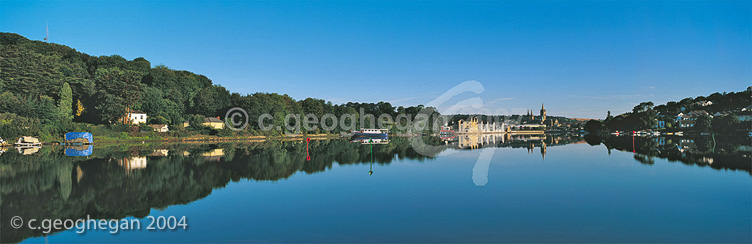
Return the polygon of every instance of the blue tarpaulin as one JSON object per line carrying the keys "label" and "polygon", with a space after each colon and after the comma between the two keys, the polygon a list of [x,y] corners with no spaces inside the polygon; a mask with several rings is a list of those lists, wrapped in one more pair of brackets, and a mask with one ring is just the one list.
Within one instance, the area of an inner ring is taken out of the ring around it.
{"label": "blue tarpaulin", "polygon": [[68,156],[89,156],[91,155],[93,151],[93,147],[92,145],[88,145],[88,146],[85,150],[81,150],[72,148],[66,148],[65,153]]}
{"label": "blue tarpaulin", "polygon": [[65,134],[65,140],[67,141],[74,140],[79,138],[83,138],[87,140],[89,144],[90,143],[93,143],[93,136],[91,133],[87,132],[70,132]]}

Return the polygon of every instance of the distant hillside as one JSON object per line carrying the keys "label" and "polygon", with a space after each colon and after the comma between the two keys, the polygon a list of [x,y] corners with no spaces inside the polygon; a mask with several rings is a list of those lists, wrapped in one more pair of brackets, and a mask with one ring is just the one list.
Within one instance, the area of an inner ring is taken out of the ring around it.
{"label": "distant hillside", "polygon": [[752,105],[752,87],[748,87],[745,91],[714,93],[708,96],[689,97],[678,101],[673,101],[656,106],[651,102],[644,102],[634,107],[632,111],[615,116],[608,115],[602,122],[596,121],[589,121],[585,128],[591,132],[607,130],[612,131],[627,131],[651,129],[690,130],[710,131],[732,133],[752,130],[752,125],[748,119]]}
{"label": "distant hillside", "polygon": [[685,98],[679,101],[670,101],[663,105],[655,106],[655,110],[662,114],[677,114],[681,112],[686,112],[696,110],[704,110],[710,113],[723,112],[729,112],[742,109],[752,105],[752,86],[743,91],[726,93],[728,92],[718,93],[718,92],[705,96],[691,97]]}
{"label": "distant hillside", "polygon": [[0,97],[0,112],[11,112],[26,117],[33,117],[51,120],[51,115],[43,113],[50,108],[39,108],[40,103],[55,103],[60,97],[59,92],[64,83],[68,83],[72,89],[73,105],[80,101],[84,109],[80,115],[75,117],[77,121],[99,123],[116,120],[124,114],[126,105],[135,110],[147,110],[155,116],[160,116],[181,122],[185,113],[201,113],[211,116],[215,115],[219,107],[229,106],[229,99],[215,101],[217,105],[209,105],[197,98],[197,94],[222,92],[230,95],[224,88],[213,85],[211,80],[204,76],[186,71],[173,70],[163,66],[151,67],[150,62],[143,58],[137,58],[129,61],[118,55],[98,57],[79,52],[72,48],[63,45],[29,40],[17,34],[11,33],[0,33]]}

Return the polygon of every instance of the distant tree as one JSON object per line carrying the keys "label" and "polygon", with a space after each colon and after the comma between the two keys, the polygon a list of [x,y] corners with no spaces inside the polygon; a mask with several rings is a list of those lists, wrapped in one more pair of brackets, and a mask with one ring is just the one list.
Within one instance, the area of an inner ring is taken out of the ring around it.
{"label": "distant tree", "polygon": [[204,115],[210,117],[221,116],[225,116],[220,114],[222,109],[227,108],[230,104],[230,93],[223,87],[214,85],[214,86],[207,87],[198,92],[194,98],[194,102],[193,111],[198,114]]}
{"label": "distant tree", "polygon": [[597,120],[590,120],[585,124],[584,129],[584,130],[590,133],[596,133],[602,131],[604,128],[601,122]]}
{"label": "distant tree", "polygon": [[71,121],[73,118],[73,114],[72,107],[73,103],[72,96],[72,91],[70,86],[68,83],[64,83],[60,91],[59,96],[60,98],[58,104],[58,113],[61,120],[67,121]]}
{"label": "distant tree", "polygon": [[205,126],[203,125],[205,117],[206,116],[198,115],[194,115],[191,115],[188,120],[189,124],[188,129],[191,130],[201,130],[205,129]]}
{"label": "distant tree", "polygon": [[80,117],[85,109],[83,103],[82,104],[81,100],[77,100],[76,105],[75,115],[76,117]]}
{"label": "distant tree", "polygon": [[167,104],[167,100],[163,99],[163,94],[161,90],[157,88],[151,87],[147,87],[144,92],[141,100],[139,106],[141,111],[149,114],[150,118],[158,116],[167,116],[168,112]]}
{"label": "distant tree", "polygon": [[96,85],[98,89],[97,104],[96,109],[100,111],[102,121],[107,121],[111,123],[115,121],[119,118],[123,118],[123,123],[127,123],[125,114],[130,110],[138,103],[144,90],[144,86],[141,83],[141,73],[129,70],[122,70],[114,66],[113,68],[97,69],[95,75]]}
{"label": "distant tree", "polygon": [[98,116],[101,122],[109,123],[111,124],[120,121],[124,117],[126,109],[124,99],[111,94],[100,93],[96,99],[99,103],[95,108],[98,112]]}
{"label": "distant tree", "polygon": [[603,124],[608,124],[613,118],[612,114],[611,116],[611,111],[607,111],[607,116],[603,122]]}
{"label": "distant tree", "polygon": [[740,121],[738,115],[728,115],[726,116],[717,116],[712,119],[712,131],[722,133],[733,133],[739,130],[745,131],[744,130],[748,131],[752,129],[750,126],[749,122],[744,122]]}
{"label": "distant tree", "polygon": [[55,120],[58,110],[57,106],[56,106],[53,98],[46,96],[41,96],[39,100],[35,104],[33,112],[30,117],[40,118],[42,121],[42,123],[48,124]]}
{"label": "distant tree", "polygon": [[162,116],[158,116],[160,115],[156,116],[149,116],[149,124],[170,124],[170,120]]}
{"label": "distant tree", "polygon": [[633,108],[632,112],[635,113],[639,113],[644,112],[648,110],[653,108],[654,105],[653,102],[648,101],[650,102],[643,102]]}
{"label": "distant tree", "polygon": [[711,120],[710,116],[706,115],[700,115],[697,119],[695,124],[695,128],[702,131],[708,131],[712,128],[711,124]]}

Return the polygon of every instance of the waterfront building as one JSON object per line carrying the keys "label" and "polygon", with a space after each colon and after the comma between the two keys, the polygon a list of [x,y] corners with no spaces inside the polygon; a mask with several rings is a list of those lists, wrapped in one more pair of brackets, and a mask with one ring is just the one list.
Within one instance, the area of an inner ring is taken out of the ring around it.
{"label": "waterfront building", "polygon": [[127,113],[127,117],[131,124],[138,125],[136,124],[146,123],[148,116],[147,118],[147,114],[139,111],[133,110],[132,109],[130,113]]}
{"label": "waterfront building", "polygon": [[202,125],[214,128],[219,130],[224,129],[225,123],[217,117],[208,117],[204,119],[204,123],[202,123]]}

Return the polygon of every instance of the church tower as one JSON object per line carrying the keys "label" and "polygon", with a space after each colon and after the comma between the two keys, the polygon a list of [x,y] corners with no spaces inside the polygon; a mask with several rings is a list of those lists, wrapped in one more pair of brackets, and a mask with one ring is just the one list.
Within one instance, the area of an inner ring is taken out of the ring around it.
{"label": "church tower", "polygon": [[540,111],[541,123],[542,125],[545,122],[546,118],[546,111],[544,107],[544,105],[543,103]]}
{"label": "church tower", "polygon": [[531,122],[531,124],[534,119],[534,115],[532,110],[530,110],[528,111],[529,121]]}

